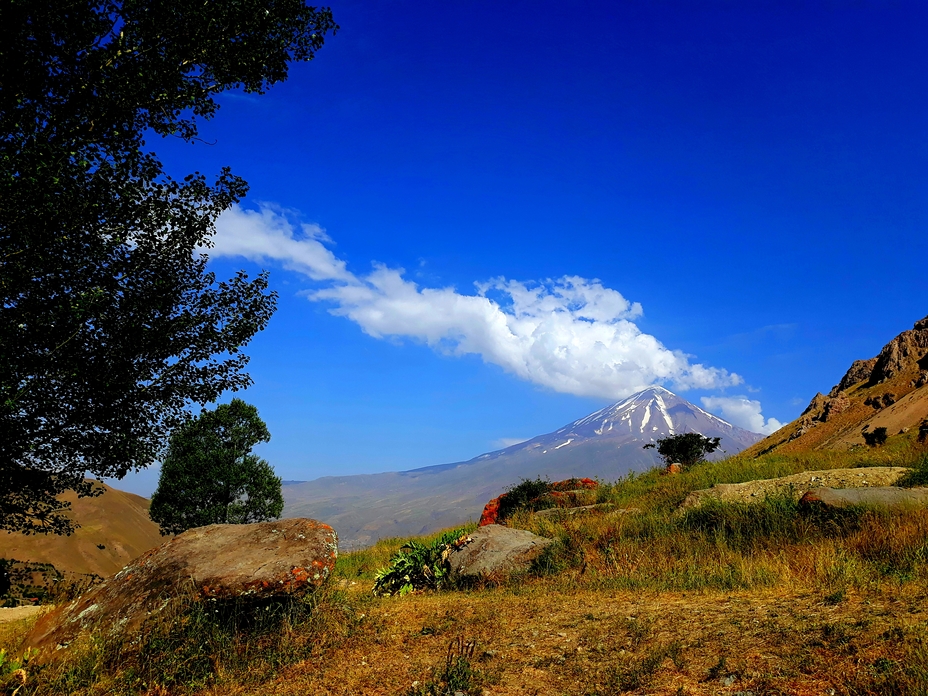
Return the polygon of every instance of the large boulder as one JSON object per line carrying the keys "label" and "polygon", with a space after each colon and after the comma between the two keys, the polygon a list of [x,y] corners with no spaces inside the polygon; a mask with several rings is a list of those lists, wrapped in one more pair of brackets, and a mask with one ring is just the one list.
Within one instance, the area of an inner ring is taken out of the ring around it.
{"label": "large boulder", "polygon": [[799,502],[801,506],[809,508],[818,507],[836,509],[858,506],[877,507],[896,509],[910,507],[923,507],[928,506],[928,488],[903,488],[891,486],[880,487],[839,489],[824,487],[815,488],[805,493]]}
{"label": "large boulder", "polygon": [[466,578],[485,578],[499,580],[515,572],[525,571],[547,546],[554,542],[524,530],[515,529],[495,524],[490,524],[479,528],[470,534],[467,541],[451,552],[449,561],[452,572]]}
{"label": "large boulder", "polygon": [[322,584],[333,570],[337,555],[337,536],[332,528],[310,519],[296,518],[245,525],[211,525],[189,530],[138,557],[114,576],[73,601],[43,616],[27,637],[25,644],[46,655],[69,644],[83,631],[98,630],[129,632],[137,630],[146,619],[165,610],[172,602],[193,600],[258,602],[307,592]]}

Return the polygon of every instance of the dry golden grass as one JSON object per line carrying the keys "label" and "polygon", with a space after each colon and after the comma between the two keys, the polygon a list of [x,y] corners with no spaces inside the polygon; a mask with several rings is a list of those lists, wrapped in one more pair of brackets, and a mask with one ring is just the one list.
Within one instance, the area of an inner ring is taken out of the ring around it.
{"label": "dry golden grass", "polygon": [[[503,586],[400,597],[372,597],[373,571],[385,565],[405,540],[393,539],[340,558],[332,584],[311,609],[254,638],[210,625],[208,618],[162,632],[158,644],[72,662],[68,692],[84,694],[120,693],[237,695],[368,694],[449,694],[441,677],[449,645],[475,641],[464,694],[597,696],[628,694],[928,694],[928,510],[889,512],[854,510],[835,515],[801,515],[792,499],[771,499],[758,504],[717,504],[680,514],[673,508],[689,491],[716,482],[734,482],[851,465],[914,462],[920,453],[906,447],[837,457],[831,453],[720,462],[674,477],[650,473],[605,486],[593,495],[614,507],[568,517],[517,514],[509,523],[557,539],[532,571]],[[60,679],[51,672],[34,679],[20,695],[63,693]],[[184,681],[190,664],[202,659],[195,679]],[[8,647],[11,636],[0,631],[0,646]],[[640,513],[619,513],[630,506]]]}
{"label": "dry golden grass", "polygon": [[853,592],[839,599],[811,591],[789,592],[778,590],[725,593],[632,593],[580,587],[555,579],[533,581],[517,590],[499,588],[464,595],[422,595],[371,605],[366,626],[336,650],[289,667],[270,683],[230,689],[228,685],[204,693],[257,694],[399,694],[428,679],[431,671],[442,663],[448,644],[459,637],[476,641],[474,665],[483,674],[478,693],[522,695],[663,694],[727,694],[747,691],[770,694],[881,693],[866,689],[879,678],[880,670],[899,670],[901,660],[923,660],[926,611],[923,592],[912,587],[905,593],[894,587],[864,594]]}

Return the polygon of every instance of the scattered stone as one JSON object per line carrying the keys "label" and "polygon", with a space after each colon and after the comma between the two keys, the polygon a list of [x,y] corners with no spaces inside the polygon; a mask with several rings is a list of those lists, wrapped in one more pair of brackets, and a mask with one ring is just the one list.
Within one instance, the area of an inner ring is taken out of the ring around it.
{"label": "scattered stone", "polygon": [[112,632],[136,631],[149,616],[161,612],[173,602],[188,600],[237,600],[255,602],[307,592],[324,583],[334,567],[337,555],[337,536],[330,526],[308,519],[296,518],[245,525],[211,525],[189,530],[137,558],[115,575],[69,604],[61,606],[42,617],[26,638],[25,645],[47,654],[70,643],[83,631],[102,628]]}
{"label": "scattered stone", "polygon": [[823,487],[810,490],[803,495],[799,502],[802,507],[820,507],[836,509],[859,506],[890,508],[921,507],[928,505],[928,488],[902,488],[891,486],[881,486],[877,487],[836,489]]}
{"label": "scattered stone", "polygon": [[470,534],[467,542],[450,553],[449,560],[452,571],[464,577],[480,577],[499,580],[514,572],[525,571],[547,546],[554,542],[550,539],[538,536],[525,530],[514,529],[496,524],[491,524],[479,528]]}

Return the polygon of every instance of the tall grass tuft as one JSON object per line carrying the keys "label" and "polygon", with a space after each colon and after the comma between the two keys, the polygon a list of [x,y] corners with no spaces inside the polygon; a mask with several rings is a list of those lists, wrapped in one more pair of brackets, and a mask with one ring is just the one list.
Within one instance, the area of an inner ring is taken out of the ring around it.
{"label": "tall grass tuft", "polygon": [[318,650],[351,634],[358,622],[354,609],[342,593],[324,588],[302,598],[288,598],[256,604],[235,601],[223,602],[179,601],[171,604],[154,619],[145,624],[137,636],[96,634],[69,648],[69,656],[41,666],[36,673],[36,696],[56,694],[92,694],[189,693],[228,682],[252,683],[270,679],[281,667],[309,657]]}

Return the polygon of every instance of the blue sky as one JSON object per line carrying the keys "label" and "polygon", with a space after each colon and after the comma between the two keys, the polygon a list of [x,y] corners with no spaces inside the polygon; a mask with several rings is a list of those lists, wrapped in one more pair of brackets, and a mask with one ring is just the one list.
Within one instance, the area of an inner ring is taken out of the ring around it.
{"label": "blue sky", "polygon": [[[927,4],[911,2],[543,2],[336,2],[331,7],[341,28],[310,63],[293,66],[289,80],[261,96],[224,94],[218,117],[202,126],[202,142],[150,141],[174,175],[229,166],[252,185],[248,198],[222,218],[211,264],[219,275],[267,269],[280,298],[278,313],[248,348],[255,385],[241,396],[258,407],[273,436],[259,451],[285,479],[403,469],[464,459],[559,427],[650,383],[660,383],[737,424],[769,429],[797,417],[813,395],[834,385],[854,359],[874,356],[888,340],[928,313],[928,81]],[[122,487],[150,494],[157,476],[153,470],[124,481]]]}

